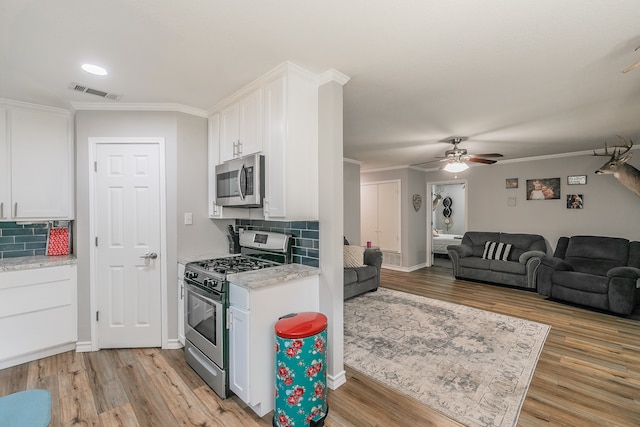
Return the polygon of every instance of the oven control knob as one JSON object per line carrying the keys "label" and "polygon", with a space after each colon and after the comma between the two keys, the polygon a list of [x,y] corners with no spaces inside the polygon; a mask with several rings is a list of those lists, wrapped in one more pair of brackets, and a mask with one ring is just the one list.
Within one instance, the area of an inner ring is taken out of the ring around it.
{"label": "oven control knob", "polygon": [[193,271],[188,271],[185,273],[185,277],[189,279],[193,279],[197,277],[198,275],[198,273]]}
{"label": "oven control knob", "polygon": [[212,288],[213,279],[207,278],[203,280],[203,285],[208,288]]}

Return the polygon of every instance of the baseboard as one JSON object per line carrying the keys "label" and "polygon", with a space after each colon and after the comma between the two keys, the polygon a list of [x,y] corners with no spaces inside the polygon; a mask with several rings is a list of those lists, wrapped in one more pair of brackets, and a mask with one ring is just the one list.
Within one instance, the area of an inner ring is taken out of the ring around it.
{"label": "baseboard", "polygon": [[346,383],[346,372],[347,371],[343,370],[334,376],[327,375],[327,387],[332,390],[335,390],[342,385]]}
{"label": "baseboard", "polygon": [[395,271],[404,272],[412,272],[418,270],[427,266],[425,262],[421,264],[416,265],[409,267],[404,267],[398,266],[384,265],[383,263],[382,268],[383,268]]}
{"label": "baseboard", "polygon": [[166,347],[163,348],[166,349],[180,349],[184,347],[184,345],[177,339],[168,339]]}
{"label": "baseboard", "polygon": [[59,345],[36,351],[5,359],[0,361],[0,369],[4,369],[10,367],[18,365],[65,352],[75,349],[75,343],[66,343],[68,344]]}
{"label": "baseboard", "polygon": [[77,342],[76,345],[76,352],[89,352],[93,351],[92,342],[90,341],[86,341],[88,342]]}

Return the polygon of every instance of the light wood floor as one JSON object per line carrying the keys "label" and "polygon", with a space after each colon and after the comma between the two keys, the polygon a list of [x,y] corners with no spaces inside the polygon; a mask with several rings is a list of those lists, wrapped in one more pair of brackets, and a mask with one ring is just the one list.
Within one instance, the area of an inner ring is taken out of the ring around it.
{"label": "light wood floor", "polygon": [[[576,426],[599,425],[640,426],[640,322],[544,300],[535,293],[453,279],[449,269],[430,268],[407,273],[382,270],[382,284],[386,287],[549,324],[552,328],[541,355],[518,422],[518,426]],[[84,353],[68,352],[0,371],[0,396],[30,388],[44,388],[52,393],[52,426],[82,425],[117,426],[271,426],[271,416],[259,418],[235,397],[221,401],[185,363],[182,350],[123,349]],[[457,424],[409,398],[385,387],[347,367],[347,383],[329,394],[330,416],[326,426],[453,426]]]}

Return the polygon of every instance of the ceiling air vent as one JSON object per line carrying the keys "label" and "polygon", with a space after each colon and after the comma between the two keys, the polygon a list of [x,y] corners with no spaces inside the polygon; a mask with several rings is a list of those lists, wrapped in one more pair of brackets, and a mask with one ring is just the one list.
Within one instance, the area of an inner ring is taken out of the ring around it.
{"label": "ceiling air vent", "polygon": [[75,83],[71,83],[69,88],[73,90],[94,95],[104,98],[119,101],[120,95],[109,93],[95,89],[79,84]]}

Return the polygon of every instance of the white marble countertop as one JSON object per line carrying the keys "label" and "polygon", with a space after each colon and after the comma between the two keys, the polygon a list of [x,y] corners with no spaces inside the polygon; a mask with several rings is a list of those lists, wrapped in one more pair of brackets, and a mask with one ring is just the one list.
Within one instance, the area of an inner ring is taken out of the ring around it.
{"label": "white marble countertop", "polygon": [[25,270],[37,268],[51,267],[55,266],[76,264],[77,260],[75,255],[49,256],[43,255],[41,256],[18,257],[12,258],[5,258],[0,261],[0,272],[8,271]]}
{"label": "white marble countertop", "polygon": [[227,276],[229,283],[250,289],[255,289],[278,284],[288,281],[320,274],[320,269],[300,264],[285,264],[280,266],[232,274]]}

